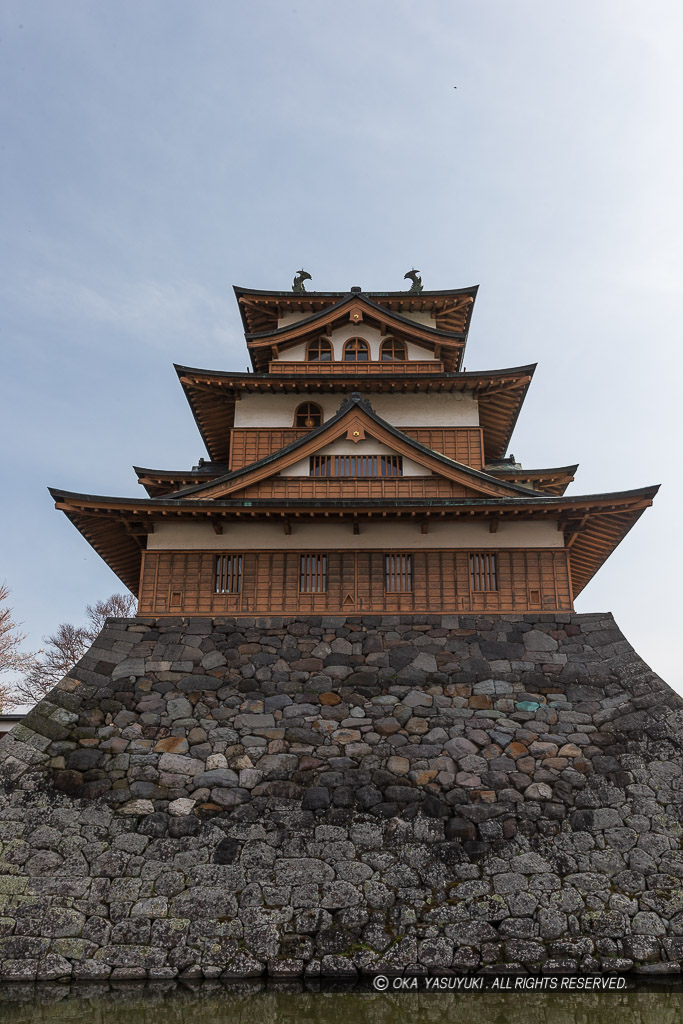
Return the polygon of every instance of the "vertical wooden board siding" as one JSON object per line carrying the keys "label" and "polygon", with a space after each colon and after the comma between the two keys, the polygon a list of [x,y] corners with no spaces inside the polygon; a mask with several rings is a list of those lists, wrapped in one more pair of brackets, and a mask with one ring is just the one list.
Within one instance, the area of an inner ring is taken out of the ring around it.
{"label": "vertical wooden board siding", "polygon": [[401,427],[402,432],[434,451],[439,452],[449,458],[478,470],[483,469],[483,450],[482,431],[481,427],[437,428]]}
{"label": "vertical wooden board siding", "polygon": [[357,570],[357,557],[354,551],[346,551],[339,555],[335,553],[330,555],[330,571],[328,581],[328,591],[330,599],[330,606],[334,606],[351,611],[357,609],[357,592],[356,588]]}
{"label": "vertical wooden board siding", "polygon": [[312,500],[326,498],[391,498],[478,497],[480,492],[438,476],[386,478],[376,480],[351,478],[347,479],[337,478],[327,479],[293,476],[289,477],[273,477],[231,493],[230,497],[246,498],[295,499]]}
{"label": "vertical wooden board siding", "polygon": [[526,568],[526,553],[523,551],[515,551],[510,554],[510,568],[511,602],[513,607],[524,607],[528,600],[527,573]]}
{"label": "vertical wooden board siding", "polygon": [[[479,470],[483,468],[483,452],[482,429],[477,427],[430,428],[425,427],[398,427],[402,432],[429,448],[463,464]],[[276,452],[308,432],[305,428],[233,428],[231,432],[229,468],[236,471]]]}
{"label": "vertical wooden board siding", "polygon": [[385,584],[385,551],[328,551],[327,556],[327,590],[322,593],[301,593],[299,585],[300,551],[242,552],[241,592],[234,594],[215,593],[215,557],[225,552],[202,551],[146,552],[142,563],[140,587],[140,614],[243,614],[258,613],[315,614],[324,612],[475,611],[490,612],[548,610],[572,610],[568,552],[562,550],[496,550],[498,590],[472,592],[468,551],[419,550],[401,553],[412,555],[412,591],[388,593]]}
{"label": "vertical wooden board siding", "polygon": [[357,575],[356,582],[356,597],[359,610],[368,609],[374,607],[374,598],[373,594],[374,578],[376,570],[373,564],[373,560],[376,553],[364,551],[359,551],[356,556]]}
{"label": "vertical wooden board siding", "polygon": [[150,557],[150,553],[143,551],[141,560],[140,581],[138,591],[138,614],[145,614],[149,612],[153,606],[154,600],[154,595],[156,590],[154,570],[159,559],[154,555]]}
{"label": "vertical wooden board siding", "polygon": [[290,443],[308,432],[305,428],[233,428],[231,432],[229,469],[234,470],[240,469],[278,451]]}
{"label": "vertical wooden board siding", "polygon": [[469,580],[469,554],[465,551],[459,551],[454,554],[456,587],[456,601],[455,606],[457,610],[467,611],[471,609],[470,589]]}

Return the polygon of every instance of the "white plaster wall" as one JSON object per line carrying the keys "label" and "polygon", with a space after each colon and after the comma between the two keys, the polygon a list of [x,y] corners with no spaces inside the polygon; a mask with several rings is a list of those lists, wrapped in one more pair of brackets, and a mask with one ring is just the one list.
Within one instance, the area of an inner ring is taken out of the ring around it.
{"label": "white plaster wall", "polygon": [[360,534],[354,535],[350,524],[297,522],[292,516],[290,535],[285,535],[282,525],[257,523],[224,524],[224,533],[217,536],[210,524],[158,524],[148,539],[148,550],[190,549],[195,550],[298,550],[364,549],[411,550],[435,548],[450,549],[564,548],[563,533],[557,530],[555,522],[500,523],[496,534],[491,534],[487,525],[482,523],[430,523],[428,534],[422,534],[420,523],[360,522]]}
{"label": "white plaster wall", "polygon": [[[384,337],[378,329],[361,322],[354,324],[350,322],[330,332],[329,337],[332,344],[334,361],[343,361],[343,350],[345,341],[351,338],[358,337],[362,338],[368,342],[370,349],[370,361],[379,361],[380,349],[381,342]],[[281,360],[287,362],[305,361],[309,342],[296,344],[282,349],[281,354]],[[436,361],[433,351],[409,341],[406,345],[406,352],[408,360],[425,360]]]}
{"label": "white plaster wall", "polygon": [[[368,393],[367,397],[377,414],[395,426],[479,426],[478,405],[472,394],[467,392],[450,394],[376,394]],[[258,394],[249,394],[241,396],[235,407],[235,427],[292,427],[296,408],[303,402],[310,399],[322,407],[324,421],[335,415],[345,396],[341,394],[328,393],[323,395],[287,394],[278,395]]]}
{"label": "white plaster wall", "polygon": [[408,319],[420,324],[425,325],[433,329],[436,327],[434,318],[430,312],[401,312],[399,315],[406,319]]}
{"label": "white plaster wall", "polygon": [[[434,328],[435,324],[432,314],[428,312],[404,312],[400,314],[403,318]],[[286,327],[310,317],[310,313],[288,312],[278,319],[278,329]]]}
{"label": "white plaster wall", "polygon": [[[374,440],[370,439],[356,443],[345,438],[341,438],[335,442],[322,448],[316,455],[337,454],[354,454],[363,455],[386,454],[396,454],[391,448]],[[403,457],[403,476],[431,476],[432,472],[407,457]],[[281,471],[280,476],[309,476],[309,459],[306,458]]]}
{"label": "white plaster wall", "polygon": [[290,326],[293,324],[309,318],[311,314],[306,312],[303,313],[299,312],[291,312],[286,314],[278,319],[278,329]]}

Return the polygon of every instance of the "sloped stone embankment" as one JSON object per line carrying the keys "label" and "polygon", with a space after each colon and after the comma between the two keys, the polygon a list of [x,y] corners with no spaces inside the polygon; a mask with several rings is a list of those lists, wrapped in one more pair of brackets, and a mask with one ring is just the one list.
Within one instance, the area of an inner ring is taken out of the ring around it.
{"label": "sloped stone embankment", "polygon": [[0,975],[3,979],[282,975],[405,970],[537,970],[675,972],[683,959],[683,856],[681,845],[683,701],[640,661],[608,614],[498,617],[414,616],[336,618],[111,620],[75,670],[0,744]]}

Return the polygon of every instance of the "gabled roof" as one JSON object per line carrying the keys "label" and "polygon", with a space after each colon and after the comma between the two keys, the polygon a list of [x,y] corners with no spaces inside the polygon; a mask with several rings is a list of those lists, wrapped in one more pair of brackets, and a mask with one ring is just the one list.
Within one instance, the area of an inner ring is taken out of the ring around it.
{"label": "gabled roof", "polygon": [[348,375],[314,376],[291,374],[274,375],[215,371],[176,365],[176,371],[209,455],[213,461],[228,463],[230,453],[230,430],[234,424],[235,402],[240,395],[253,393],[284,394],[318,395],[328,393],[348,394],[361,390],[365,393],[433,393],[471,392],[477,398],[486,459],[497,459],[504,455],[537,364],[491,371],[429,374],[377,374],[367,377],[355,371],[350,363]]}
{"label": "gabled roof", "polygon": [[534,493],[532,489],[522,487],[512,482],[502,481],[486,473],[457,462],[429,448],[405,434],[382,418],[375,412],[367,398],[356,392],[345,399],[334,416],[279,450],[251,464],[208,481],[186,487],[174,493],[173,497],[187,497],[218,498],[237,492],[249,485],[277,474],[289,466],[316,453],[332,441],[343,436],[363,438],[367,434],[387,445],[399,454],[409,457],[432,472],[462,484],[484,495],[529,495]]}
{"label": "gabled roof", "polygon": [[409,291],[366,292],[361,289],[342,292],[303,292],[262,290],[233,286],[244,325],[245,334],[261,333],[271,331],[277,327],[278,320],[288,313],[307,314],[311,315],[329,308],[349,296],[364,296],[384,308],[401,315],[408,313],[428,313],[434,317],[436,327],[441,330],[467,334],[478,286],[456,289],[424,291],[416,294]]}
{"label": "gabled roof", "polygon": [[350,323],[359,327],[368,322],[380,327],[382,333],[412,341],[437,353],[438,358],[442,359],[447,370],[454,371],[460,369],[466,342],[469,313],[474,300],[470,293],[459,297],[462,308],[461,328],[457,330],[447,330],[434,324],[428,325],[383,306],[367,294],[356,292],[343,294],[337,301],[294,322],[281,326],[276,323],[265,330],[247,332],[245,336],[255,372],[268,370],[268,363],[289,347],[317,338],[337,325]]}

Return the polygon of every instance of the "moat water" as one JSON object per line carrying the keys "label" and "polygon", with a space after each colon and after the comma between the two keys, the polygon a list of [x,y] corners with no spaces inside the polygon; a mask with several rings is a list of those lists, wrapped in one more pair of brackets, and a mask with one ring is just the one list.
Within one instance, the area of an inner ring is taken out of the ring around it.
{"label": "moat water", "polygon": [[299,983],[226,983],[206,981],[194,984],[165,983],[69,986],[45,983],[36,986],[17,984],[0,986],[0,1021],[4,1024],[163,1024],[277,1024],[283,1021],[310,1024],[447,1024],[458,1022],[465,1024],[678,1024],[683,1018],[683,986],[666,984],[632,985],[620,991],[459,991],[382,992],[346,986],[303,986]]}

